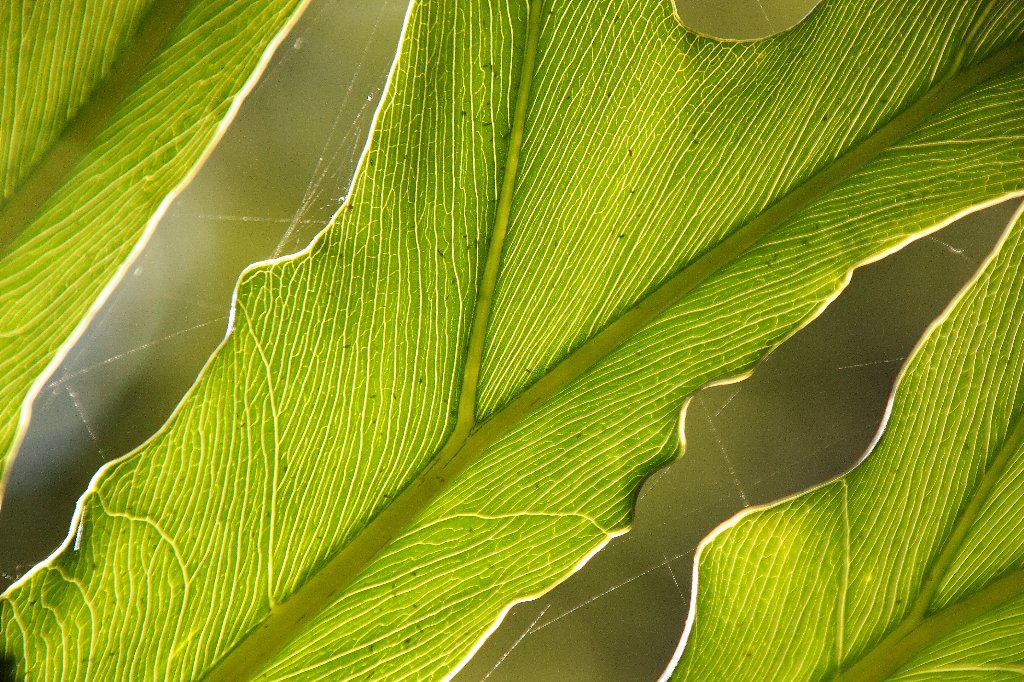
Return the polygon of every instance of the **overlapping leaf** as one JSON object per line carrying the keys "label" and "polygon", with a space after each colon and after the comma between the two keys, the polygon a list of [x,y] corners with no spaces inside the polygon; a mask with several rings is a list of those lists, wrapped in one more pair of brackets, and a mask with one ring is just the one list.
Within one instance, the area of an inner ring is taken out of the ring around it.
{"label": "overlapping leaf", "polygon": [[168,194],[187,177],[210,145],[275,38],[295,14],[301,0],[214,1],[158,0],[80,0],[53,2],[18,0],[0,5],[0,289],[0,473],[5,468],[28,390],[120,271]]}
{"label": "overlapping leaf", "polygon": [[700,560],[694,627],[674,679],[796,680],[813,679],[1015,679],[1024,669],[1024,498],[1021,484],[1024,466],[1024,220],[975,284],[916,352],[901,378],[888,426],[867,462],[844,478],[779,505],[740,518],[703,548]]}
{"label": "overlapping leaf", "polygon": [[710,380],[744,372],[834,296],[855,266],[937,226],[959,211],[1024,189],[1024,9],[1016,3],[827,1],[794,31],[755,44],[726,44],[690,34],[677,23],[668,0],[587,1],[419,0],[411,8],[399,59],[349,203],[308,253],[249,271],[239,286],[235,329],[169,424],[141,449],[102,472],[80,504],[76,541],[9,591],[2,603],[4,647],[36,678],[431,678],[450,674],[511,602],[546,589],[628,524],[633,492],[646,474],[680,453],[679,412],[686,395]]}

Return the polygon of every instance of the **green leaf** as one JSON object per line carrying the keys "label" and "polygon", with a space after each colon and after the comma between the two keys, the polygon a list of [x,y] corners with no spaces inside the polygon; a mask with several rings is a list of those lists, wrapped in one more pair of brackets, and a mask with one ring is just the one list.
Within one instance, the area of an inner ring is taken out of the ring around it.
{"label": "green leaf", "polygon": [[788,680],[821,679],[1017,679],[1024,670],[1024,498],[1021,494],[1024,449],[1024,219],[1018,222],[995,258],[916,351],[902,374],[887,426],[867,461],[843,478],[781,504],[737,517],[702,546],[693,630],[673,679]]}
{"label": "green leaf", "polygon": [[0,72],[4,77],[0,102],[0,311],[0,472],[27,420],[30,388],[52,368],[123,273],[133,253],[141,247],[177,189],[187,181],[231,117],[283,30],[296,16],[300,0],[99,0],[44,2],[16,0],[0,6]]}
{"label": "green leaf", "polygon": [[421,0],[412,5],[395,69],[349,201],[309,251],[250,269],[239,284],[233,330],[167,426],[138,451],[102,469],[81,502],[66,546],[9,590],[0,606],[4,646],[24,670],[40,678],[434,678],[453,672],[513,602],[548,589],[629,524],[633,494],[645,475],[680,454],[679,417],[686,396],[709,381],[744,373],[836,296],[854,267],[934,229],[958,213],[1024,190],[1024,8],[1017,3],[825,1],[807,21],[788,33],[754,44],[719,43],[680,27],[667,0],[590,1]]}

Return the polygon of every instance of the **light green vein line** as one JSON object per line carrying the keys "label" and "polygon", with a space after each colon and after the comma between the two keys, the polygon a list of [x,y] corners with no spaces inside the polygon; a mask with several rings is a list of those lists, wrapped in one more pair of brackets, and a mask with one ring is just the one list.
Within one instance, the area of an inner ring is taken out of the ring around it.
{"label": "light green vein line", "polygon": [[[252,632],[211,670],[206,679],[233,681],[252,677],[269,658],[287,643],[305,620],[317,612],[351,582],[362,568],[422,510],[452,480],[448,477],[426,478],[422,474],[364,529],[362,533],[316,573],[290,598],[275,606],[257,629]],[[463,375],[456,425],[428,471],[447,462],[468,443],[470,434],[477,423],[475,414],[480,370],[489,318],[510,216],[542,25],[542,0],[531,0],[528,21],[528,30],[503,178],[482,279],[479,286]]]}
{"label": "light green vein line", "polygon": [[0,208],[0,258],[4,254],[23,229],[33,220],[85,153],[161,48],[174,28],[178,25],[188,5],[188,0],[167,0],[149,9],[139,26],[132,41],[118,58],[104,79],[31,172],[16,190]]}
{"label": "light green vein line", "polygon": [[528,34],[506,160],[494,225],[491,233],[486,263],[477,295],[473,324],[466,357],[456,427],[451,439],[462,440],[476,424],[476,410],[479,378],[487,329],[502,258],[502,253],[509,222],[532,86],[542,22],[541,0],[532,0],[529,16]]}
{"label": "light green vein line", "polygon": [[[472,401],[460,397],[459,415],[454,431],[429,464],[354,539],[327,562],[314,569],[307,581],[289,598],[281,602],[231,650],[225,654],[204,679],[233,681],[250,678],[299,632],[303,625],[339,596],[380,551],[401,534],[455,478],[476,461],[480,454],[539,404],[576,379],[676,302],[744,254],[749,248],[915,130],[930,117],[973,88],[1024,61],[1024,42],[1017,42],[962,72],[953,72],[906,109],[674,275],[566,357],[487,421],[465,425],[466,416],[475,410],[475,384]],[[531,4],[527,45],[536,52],[542,25],[540,0]],[[525,54],[515,115],[526,114],[522,85],[533,78],[525,73],[525,65],[534,64],[535,55]],[[485,329],[490,305],[478,303],[473,329]],[[501,240],[492,237],[487,260],[497,259],[493,272],[496,279],[500,258]],[[499,205],[512,200],[503,195],[515,182],[504,177]],[[471,333],[470,347],[484,342],[479,334]],[[480,371],[467,360],[466,373]],[[522,128],[524,121],[514,120],[513,129]],[[518,160],[519,149],[507,153]],[[484,288],[490,267],[485,267]]]}
{"label": "light green vein line", "polygon": [[1012,458],[1024,445],[1024,414],[1018,416],[1015,424],[982,478],[959,513],[954,525],[941,550],[928,569],[920,590],[905,618],[883,639],[864,656],[836,678],[840,681],[865,681],[884,680],[924,648],[968,621],[981,615],[1009,599],[1024,592],[1024,571],[1018,571],[995,582],[966,599],[929,617],[928,611],[941,584],[981,511]]}
{"label": "light green vein line", "polygon": [[841,576],[840,591],[838,598],[836,621],[836,665],[840,666],[845,655],[845,634],[846,612],[849,587],[849,578],[851,559],[851,534],[849,510],[849,487],[846,479],[841,479],[843,531],[843,563]]}

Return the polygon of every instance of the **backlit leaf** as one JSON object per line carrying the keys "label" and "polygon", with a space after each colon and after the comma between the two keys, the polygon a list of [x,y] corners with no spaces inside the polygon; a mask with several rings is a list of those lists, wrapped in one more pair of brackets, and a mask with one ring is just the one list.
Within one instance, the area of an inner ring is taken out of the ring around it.
{"label": "backlit leaf", "polygon": [[708,381],[744,373],[835,296],[853,269],[969,209],[1024,189],[1024,7],[1014,2],[827,0],[795,30],[754,44],[721,43],[683,30],[667,0],[420,0],[412,4],[398,60],[370,144],[346,206],[308,252],[249,270],[239,285],[233,331],[166,427],[139,450],[102,470],[80,504],[74,531],[63,549],[7,592],[1,606],[4,647],[37,679],[262,679],[435,678],[453,672],[511,603],[547,589],[629,524],[633,494],[647,473],[680,454],[679,417],[686,396]]}
{"label": "backlit leaf", "polygon": [[867,461],[842,479],[778,505],[736,519],[701,550],[694,627],[674,679],[821,680],[1016,679],[1024,669],[1024,498],[1021,494],[1024,451],[1024,223],[1019,221],[998,255],[913,356],[900,381],[888,425]]}
{"label": "backlit leaf", "polygon": [[166,205],[170,193],[189,177],[248,88],[250,76],[267,59],[269,45],[294,17],[301,0],[70,0],[50,1],[17,0],[0,3],[0,287],[0,471],[4,470],[18,432],[25,428],[23,409],[30,389],[105,295]]}

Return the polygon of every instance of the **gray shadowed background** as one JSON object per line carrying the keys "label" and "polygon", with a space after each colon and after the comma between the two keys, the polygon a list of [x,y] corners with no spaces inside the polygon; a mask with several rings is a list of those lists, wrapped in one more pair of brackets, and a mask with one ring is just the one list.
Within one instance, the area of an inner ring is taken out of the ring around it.
{"label": "gray shadowed background", "polygon": [[[393,58],[408,0],[313,0],[198,176],[174,202],[130,272],[35,400],[31,427],[15,461],[0,521],[0,588],[5,587],[64,541],[75,503],[98,466],[133,449],[161,426],[225,333],[234,281],[247,264],[302,249],[343,202]],[[980,265],[1005,228],[1015,205],[1004,204],[968,217],[855,274],[850,286],[821,316],[775,352],[744,382],[704,389],[694,397],[685,419],[686,456],[649,479],[639,495],[635,529],[614,541],[577,574],[542,597],[516,607],[459,676],[459,680],[653,680],[659,676],[677,644],[687,614],[695,547],[709,531],[747,505],[767,503],[845,472],[861,458],[879,426],[900,366],[920,336]],[[744,39],[772,34],[794,25],[816,4],[815,0],[686,0],[679,13],[690,28],[716,37]]]}

